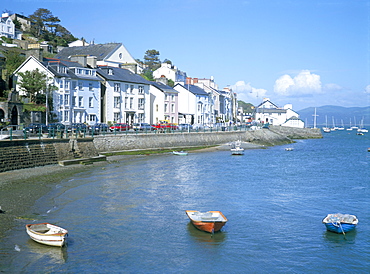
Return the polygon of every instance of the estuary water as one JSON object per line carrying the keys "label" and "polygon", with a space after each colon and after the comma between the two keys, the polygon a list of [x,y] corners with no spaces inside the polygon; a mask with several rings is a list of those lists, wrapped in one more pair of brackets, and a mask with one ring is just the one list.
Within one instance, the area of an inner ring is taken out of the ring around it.
{"label": "estuary water", "polygon": [[[370,146],[370,133],[358,137],[354,131],[336,131],[324,135],[323,139],[297,140],[295,144],[246,151],[244,156],[231,156],[229,151],[195,152],[185,156],[177,156],[169,154],[133,157],[108,163],[56,183],[54,189],[35,203],[29,215],[36,222],[49,222],[69,229],[68,245],[63,248],[50,247],[33,242],[25,232],[25,226],[31,220],[19,219],[16,227],[0,240],[0,272],[9,273],[336,273],[341,272],[370,273],[370,154],[367,150]],[[221,210],[229,220],[221,231],[212,235],[198,230],[192,226],[184,212],[188,210]],[[327,232],[321,220],[328,214],[338,212],[358,215],[359,224],[356,230],[345,235]],[[294,147],[294,151],[285,151],[287,146]]]}

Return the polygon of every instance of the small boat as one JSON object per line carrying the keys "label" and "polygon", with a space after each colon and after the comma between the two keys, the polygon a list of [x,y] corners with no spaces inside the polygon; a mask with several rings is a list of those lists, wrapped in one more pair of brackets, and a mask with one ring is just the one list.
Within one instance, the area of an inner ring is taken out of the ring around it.
{"label": "small boat", "polygon": [[244,153],[244,148],[241,147],[241,141],[237,141],[232,144],[232,148],[230,150],[232,155],[243,155]]}
{"label": "small boat", "polygon": [[358,223],[358,218],[354,215],[337,213],[335,214],[329,214],[324,218],[322,222],[324,223],[328,231],[334,232],[337,233],[341,233],[345,234],[347,232],[354,230]]}
{"label": "small boat", "polygon": [[332,130],[328,127],[324,127],[322,128],[325,133],[330,133],[331,131]]}
{"label": "small boat", "polygon": [[197,229],[211,233],[213,233],[219,231],[226,223],[228,221],[226,217],[219,211],[215,211],[201,212],[193,210],[186,210],[186,213],[192,223]]}
{"label": "small boat", "polygon": [[184,156],[188,155],[188,152],[182,151],[173,151],[174,156],[175,155]]}
{"label": "small boat", "polygon": [[293,151],[295,149],[291,147],[288,147],[284,149],[287,151]]}
{"label": "small boat", "polygon": [[68,231],[66,229],[47,223],[41,223],[37,224],[27,224],[26,227],[27,234],[31,237],[30,238],[39,243],[52,246],[57,246],[62,247],[65,243],[65,239],[67,235]]}

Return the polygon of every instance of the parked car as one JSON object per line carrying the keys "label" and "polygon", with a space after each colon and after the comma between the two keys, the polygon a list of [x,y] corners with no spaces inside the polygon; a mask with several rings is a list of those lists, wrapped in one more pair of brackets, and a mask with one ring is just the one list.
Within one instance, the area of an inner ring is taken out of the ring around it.
{"label": "parked car", "polygon": [[134,123],[132,128],[136,131],[149,131],[153,130],[153,128],[150,124],[146,123]]}
{"label": "parked car", "polygon": [[55,123],[50,123],[48,126],[49,131],[53,130],[56,131],[61,131],[65,130],[65,125],[61,123],[57,123],[59,122]]}
{"label": "parked car", "polygon": [[42,133],[47,133],[48,131],[48,126],[45,125],[47,124],[37,123],[32,123],[25,127],[24,130],[29,133],[33,133],[35,134],[40,133],[40,129]]}
{"label": "parked car", "polygon": [[130,127],[128,124],[124,123],[116,123],[116,124],[110,127],[110,129],[112,132],[115,131],[127,131],[131,128]]}
{"label": "parked car", "polygon": [[86,124],[82,123],[73,123],[70,125],[66,126],[68,132],[74,131],[85,132],[87,131],[87,127]]}
{"label": "parked car", "polygon": [[183,123],[178,125],[178,129],[183,131],[185,130],[189,130],[193,129],[192,125],[190,124]]}
{"label": "parked car", "polygon": [[109,126],[107,124],[103,123],[97,123],[94,125],[90,125],[89,127],[89,131],[90,133],[94,132],[94,134],[98,134],[102,132],[107,132],[109,130]]}

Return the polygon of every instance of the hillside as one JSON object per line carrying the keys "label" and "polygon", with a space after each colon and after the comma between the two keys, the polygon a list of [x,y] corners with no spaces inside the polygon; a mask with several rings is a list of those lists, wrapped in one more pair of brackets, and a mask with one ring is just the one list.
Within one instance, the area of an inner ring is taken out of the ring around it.
{"label": "hillside", "polygon": [[[341,126],[343,121],[344,126],[347,127],[356,125],[359,126],[362,119],[364,126],[370,127],[370,107],[345,107],[328,105],[326,106],[317,107],[316,110],[317,119],[316,121],[317,127],[321,127],[326,125],[326,118],[327,120],[328,126],[332,127],[334,122],[335,126]],[[298,111],[301,119],[305,122],[307,127],[313,127],[314,121],[314,117],[315,107],[310,107],[302,110]]]}

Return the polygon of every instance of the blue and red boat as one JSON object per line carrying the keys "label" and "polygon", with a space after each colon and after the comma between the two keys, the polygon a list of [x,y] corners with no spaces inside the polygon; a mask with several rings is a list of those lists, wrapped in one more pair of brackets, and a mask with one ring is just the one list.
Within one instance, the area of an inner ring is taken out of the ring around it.
{"label": "blue and red boat", "polygon": [[334,232],[337,233],[342,233],[344,234],[351,231],[355,229],[358,223],[358,218],[354,215],[337,213],[335,214],[329,214],[324,218],[322,222],[324,223],[328,231]]}

